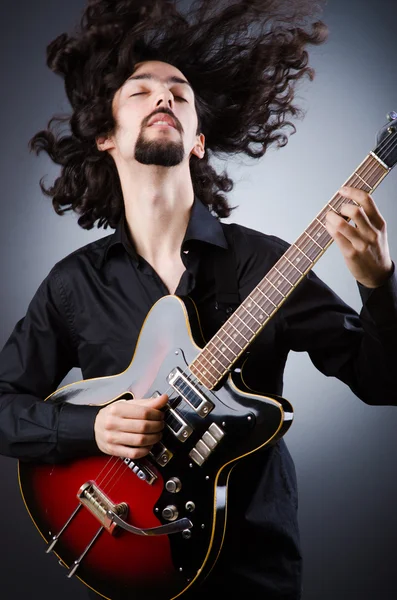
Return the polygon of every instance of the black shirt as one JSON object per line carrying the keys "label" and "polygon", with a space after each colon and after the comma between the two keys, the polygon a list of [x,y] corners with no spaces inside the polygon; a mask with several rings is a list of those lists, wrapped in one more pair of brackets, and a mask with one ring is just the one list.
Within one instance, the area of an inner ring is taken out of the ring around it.
{"label": "black shirt", "polygon": [[[54,462],[99,452],[94,439],[94,422],[99,407],[65,404],[61,406],[44,401],[73,367],[80,367],[84,379],[117,374],[125,370],[130,363],[141,327],[149,310],[158,299],[170,292],[151,265],[136,253],[123,217],[113,234],[80,248],[57,263],[39,287],[30,304],[25,317],[19,321],[0,354],[0,453],[21,459]],[[346,383],[359,398],[370,404],[397,405],[397,391],[392,379],[397,357],[397,279],[395,273],[379,288],[372,290],[359,286],[363,307],[360,317],[311,272],[251,344],[249,357],[244,369],[244,378],[249,387],[261,393],[282,394],[284,365],[290,350],[307,351],[315,366],[327,376],[334,376]],[[297,520],[297,492],[294,466],[286,444],[282,441],[241,461],[235,468],[230,479],[227,532],[221,556],[207,581],[195,591],[198,597],[216,598],[228,589],[235,595],[239,589],[248,598],[297,600],[300,596],[301,561]],[[181,248],[181,259],[186,267],[175,293],[179,296],[190,296],[195,302],[206,342],[213,336],[226,317],[216,306],[213,263],[215,254],[229,247],[224,231],[229,227],[237,263],[236,274],[241,301],[246,297],[289,246],[278,238],[235,224],[220,223],[196,197]]]}

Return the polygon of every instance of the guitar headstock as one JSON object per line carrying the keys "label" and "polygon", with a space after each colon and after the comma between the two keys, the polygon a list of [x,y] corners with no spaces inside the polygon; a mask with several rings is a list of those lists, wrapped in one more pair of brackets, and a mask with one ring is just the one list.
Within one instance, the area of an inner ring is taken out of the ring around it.
{"label": "guitar headstock", "polygon": [[397,112],[392,111],[392,112],[388,114],[388,123],[379,131],[377,138],[377,147],[373,152],[388,168],[392,169],[397,163]]}

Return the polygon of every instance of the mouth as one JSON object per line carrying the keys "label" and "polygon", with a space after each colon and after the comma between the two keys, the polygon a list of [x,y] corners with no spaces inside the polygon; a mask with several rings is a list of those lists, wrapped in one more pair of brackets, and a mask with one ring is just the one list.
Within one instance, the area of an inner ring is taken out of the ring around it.
{"label": "mouth", "polygon": [[167,114],[160,114],[162,115],[158,115],[154,116],[148,126],[149,127],[167,128],[171,128],[176,129],[176,125],[174,120],[172,117]]}
{"label": "mouth", "polygon": [[149,126],[152,127],[168,129],[175,129],[175,127],[166,123],[155,123]]}

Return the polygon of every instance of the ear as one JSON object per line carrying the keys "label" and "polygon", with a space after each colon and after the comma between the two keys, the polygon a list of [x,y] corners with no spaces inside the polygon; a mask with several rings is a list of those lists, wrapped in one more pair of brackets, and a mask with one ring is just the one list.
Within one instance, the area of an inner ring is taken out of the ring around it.
{"label": "ear", "polygon": [[201,135],[197,136],[196,143],[191,153],[192,154],[196,156],[200,159],[204,158],[205,152],[205,138],[204,134],[199,134]]}
{"label": "ear", "polygon": [[99,151],[105,151],[114,148],[114,144],[110,137],[101,136],[97,138],[96,139],[96,144]]}

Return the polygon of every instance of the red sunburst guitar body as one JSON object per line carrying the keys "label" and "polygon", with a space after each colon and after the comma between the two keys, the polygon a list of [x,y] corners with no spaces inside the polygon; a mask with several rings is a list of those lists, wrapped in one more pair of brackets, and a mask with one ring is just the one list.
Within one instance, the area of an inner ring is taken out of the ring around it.
{"label": "red sunburst guitar body", "polygon": [[19,463],[21,490],[30,515],[44,538],[71,576],[76,576],[95,591],[112,600],[169,600],[185,594],[208,575],[221,550],[226,523],[227,479],[236,460],[283,436],[292,421],[292,408],[286,400],[275,396],[265,397],[239,390],[229,376],[223,386],[210,391],[190,372],[189,365],[201,351],[194,341],[191,325],[198,331],[199,325],[193,306],[174,296],[167,296],[156,303],[144,323],[131,364],[124,372],[116,376],[80,381],[57,390],[46,401],[103,405],[120,398],[143,398],[166,392],[170,397],[165,416],[166,425],[161,443],[155,446],[148,457],[135,462],[113,457],[90,457],[58,465]]}

